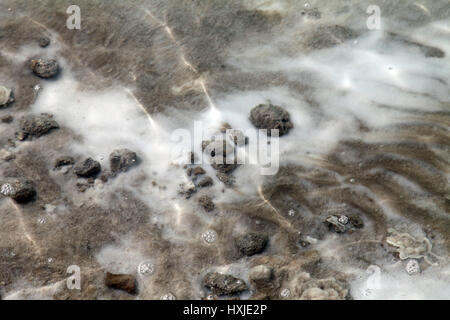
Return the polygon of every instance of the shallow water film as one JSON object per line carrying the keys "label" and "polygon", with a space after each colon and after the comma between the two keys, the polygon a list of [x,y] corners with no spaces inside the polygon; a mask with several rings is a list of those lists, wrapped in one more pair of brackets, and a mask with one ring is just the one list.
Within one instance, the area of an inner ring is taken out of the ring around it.
{"label": "shallow water film", "polygon": [[0,0],[0,297],[8,299],[450,299],[450,196],[449,189],[450,133],[450,3],[446,0],[377,1],[249,0],[60,0]]}

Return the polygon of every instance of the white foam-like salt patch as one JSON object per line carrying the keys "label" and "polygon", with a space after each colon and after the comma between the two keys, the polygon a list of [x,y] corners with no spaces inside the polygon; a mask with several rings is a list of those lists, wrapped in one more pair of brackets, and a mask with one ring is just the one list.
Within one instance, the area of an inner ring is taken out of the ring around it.
{"label": "white foam-like salt patch", "polygon": [[390,268],[381,268],[378,266],[372,266],[371,270],[360,271],[358,275],[358,279],[351,283],[351,293],[354,299],[363,300],[375,300],[379,299],[388,300],[399,300],[403,299],[414,300],[425,300],[429,299],[448,300],[450,296],[450,269],[448,267],[431,267],[415,275],[408,275],[404,268],[406,264],[400,263]]}

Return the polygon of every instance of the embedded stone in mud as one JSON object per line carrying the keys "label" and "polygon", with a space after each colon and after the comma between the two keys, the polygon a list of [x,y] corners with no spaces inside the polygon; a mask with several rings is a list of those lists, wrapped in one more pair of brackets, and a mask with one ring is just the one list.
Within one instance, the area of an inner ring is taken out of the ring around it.
{"label": "embedded stone in mud", "polygon": [[259,265],[250,269],[250,272],[249,277],[251,282],[257,286],[264,286],[268,284],[272,279],[273,275],[273,269],[270,267],[266,265]]}
{"label": "embedded stone in mud", "polygon": [[211,197],[210,197],[206,195],[203,195],[199,197],[198,201],[201,206],[208,212],[210,212],[214,210],[215,206],[214,202],[212,201]]}
{"label": "embedded stone in mud", "polygon": [[5,196],[9,197],[19,203],[26,203],[32,200],[36,196],[36,191],[33,183],[29,180],[22,178],[9,178],[2,183],[0,192]]}
{"label": "embedded stone in mud", "polygon": [[13,102],[14,102],[13,93],[12,95],[12,90],[3,86],[0,86],[0,107],[4,107],[8,105]]}
{"label": "embedded stone in mud", "polygon": [[0,117],[0,121],[3,123],[9,124],[10,123],[14,120],[13,116],[9,115],[4,116]]}
{"label": "embedded stone in mud", "polygon": [[69,156],[64,156],[60,157],[55,160],[54,167],[56,169],[64,166],[73,165],[75,162],[74,158]]}
{"label": "embedded stone in mud", "polygon": [[47,47],[50,43],[50,39],[46,37],[43,37],[38,40],[38,42],[39,46],[43,48]]}
{"label": "embedded stone in mud", "polygon": [[197,176],[197,175],[201,175],[206,173],[204,169],[200,167],[195,167],[197,168],[193,168],[192,173],[193,174]]}
{"label": "embedded stone in mud", "polygon": [[351,29],[343,26],[335,25],[322,25],[317,28],[313,31],[305,35],[305,46],[310,49],[320,49],[329,48],[343,43],[344,42],[354,38],[357,36],[357,33]]}
{"label": "embedded stone in mud", "polygon": [[128,149],[124,148],[125,149],[119,149],[112,152],[109,157],[111,170],[114,173],[124,172],[126,171],[131,167],[137,164],[137,154],[134,152]]}
{"label": "embedded stone in mud", "polygon": [[266,246],[269,239],[267,235],[263,233],[252,232],[238,237],[236,240],[236,245],[239,251],[245,255],[250,256],[262,252]]}
{"label": "embedded stone in mud", "polygon": [[406,272],[410,275],[414,275],[420,273],[420,266],[417,260],[416,259],[412,259],[408,261],[405,268]]}
{"label": "embedded stone in mud", "polygon": [[332,215],[327,217],[324,223],[326,224],[329,229],[337,233],[344,233],[351,229],[352,228],[361,228],[365,225],[364,224],[361,218],[355,215],[350,215],[352,216],[348,217],[344,215]]}
{"label": "embedded stone in mud", "polygon": [[79,163],[75,166],[74,171],[77,176],[87,178],[91,177],[95,177],[101,170],[101,166],[99,162],[92,159],[93,158],[88,158],[84,160],[85,161]]}
{"label": "embedded stone in mud", "polygon": [[38,115],[29,115],[25,116],[20,120],[21,132],[19,136],[19,140],[24,140],[31,136],[32,137],[39,137],[49,132],[53,129],[59,129],[59,124],[53,119],[53,115],[45,113]]}
{"label": "embedded stone in mud", "polygon": [[34,73],[38,76],[42,78],[50,78],[55,76],[59,71],[59,66],[56,60],[52,59],[35,59],[31,60],[31,68]]}
{"label": "embedded stone in mud", "polygon": [[235,145],[239,146],[243,146],[247,144],[248,144],[248,139],[241,130],[234,129],[230,129],[226,131],[229,137],[234,143]]}
{"label": "embedded stone in mud", "polygon": [[58,62],[54,59],[34,59],[32,60],[31,61],[31,68],[34,74],[42,78],[51,78],[58,74],[59,70],[59,66]]}
{"label": "embedded stone in mud", "polygon": [[223,183],[228,187],[232,185],[234,181],[234,177],[230,174],[227,174],[219,171],[218,173],[217,171],[216,177]]}
{"label": "embedded stone in mud", "polygon": [[207,273],[203,279],[203,284],[206,288],[210,289],[213,293],[219,296],[226,295],[230,295],[237,294],[241,292],[245,291],[249,288],[244,281],[231,275],[223,274],[216,272]]}
{"label": "embedded stone in mud", "polygon": [[211,177],[207,176],[203,178],[197,183],[197,186],[201,188],[208,187],[213,185],[213,179]]}
{"label": "embedded stone in mud", "polygon": [[180,183],[178,192],[183,195],[184,195],[186,199],[189,199],[197,190],[195,184],[191,181],[187,181],[189,182],[181,184]]}
{"label": "embedded stone in mud", "polygon": [[252,109],[250,113],[250,120],[255,127],[259,129],[267,129],[267,135],[271,137],[271,129],[279,129],[279,136],[281,136],[288,133],[288,132],[293,126],[292,122],[291,122],[289,113],[281,107],[270,104],[260,104]]}
{"label": "embedded stone in mud", "polygon": [[105,285],[111,288],[121,290],[126,292],[130,294],[135,294],[137,293],[137,289],[136,280],[134,276],[126,274],[114,274],[107,272],[106,275],[105,281]]}

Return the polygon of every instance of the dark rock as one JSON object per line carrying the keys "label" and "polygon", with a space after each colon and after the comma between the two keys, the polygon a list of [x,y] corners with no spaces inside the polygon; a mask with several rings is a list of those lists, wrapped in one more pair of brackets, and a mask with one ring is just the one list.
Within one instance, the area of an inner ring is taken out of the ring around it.
{"label": "dark rock", "polygon": [[189,199],[197,190],[195,185],[192,181],[188,181],[190,182],[184,183],[179,185],[179,188],[178,192],[183,195],[184,195],[186,199]]}
{"label": "dark rock", "polygon": [[13,199],[19,203],[25,203],[29,202],[34,199],[36,195],[36,191],[33,182],[26,179],[20,178],[9,178],[5,180],[7,181],[2,182],[1,189],[1,194],[9,197]]}
{"label": "dark rock", "polygon": [[20,122],[22,132],[19,139],[24,140],[28,137],[31,136],[35,137],[39,137],[47,133],[53,129],[59,128],[58,124],[54,119],[53,121],[53,116],[49,114],[44,113],[39,115],[28,115],[22,118]]}
{"label": "dark rock", "polygon": [[203,178],[197,183],[197,186],[201,188],[207,187],[213,185],[213,179],[211,177],[207,176]]}
{"label": "dark rock", "polygon": [[333,231],[337,233],[344,233],[348,230],[350,226],[348,223],[348,217],[346,222],[342,220],[343,217],[347,218],[344,216],[340,216],[332,215],[327,217],[324,223],[326,224],[329,229],[329,230]]}
{"label": "dark rock", "polygon": [[69,156],[64,156],[57,158],[54,163],[54,169],[59,168],[63,166],[73,165],[75,162],[74,158]]}
{"label": "dark rock", "polygon": [[234,143],[234,144],[238,146],[242,146],[248,144],[248,139],[241,130],[233,129],[229,130],[228,129],[227,133],[230,138]]}
{"label": "dark rock", "polygon": [[322,25],[317,28],[313,31],[304,37],[305,41],[305,45],[310,49],[321,49],[328,48],[342,44],[344,42],[357,37],[357,33],[351,29],[342,26],[336,25]]}
{"label": "dark rock", "polygon": [[208,212],[210,212],[214,210],[215,206],[214,202],[212,201],[211,197],[210,197],[206,195],[203,195],[199,197],[198,201],[201,206]]}
{"label": "dark rock", "polygon": [[105,285],[111,288],[121,290],[126,292],[130,294],[136,294],[137,292],[137,286],[135,277],[131,275],[125,274],[114,274],[107,272],[106,275],[105,281]]}
{"label": "dark rock", "polygon": [[0,86],[0,107],[5,107],[9,105],[10,103],[14,102],[14,98],[13,95],[12,90],[3,86]]}
{"label": "dark rock", "polygon": [[50,39],[46,37],[43,37],[38,40],[38,42],[39,46],[43,48],[47,47],[50,43]]}
{"label": "dark rock", "polygon": [[270,129],[279,129],[279,136],[286,134],[294,126],[290,120],[290,116],[288,112],[279,106],[275,106],[271,104],[262,104],[253,108],[250,113],[250,120],[255,127],[261,129],[268,129],[267,133],[270,137],[271,133]]}
{"label": "dark rock", "polygon": [[241,236],[236,239],[236,245],[239,251],[243,254],[249,256],[262,252],[266,246],[269,239],[267,235],[263,233],[251,232],[252,233],[245,234]]}
{"label": "dark rock", "polygon": [[249,288],[244,281],[231,275],[223,274],[216,272],[207,273],[203,279],[203,284],[206,288],[210,289],[213,293],[219,296],[226,295],[233,295],[247,290]]}
{"label": "dark rock", "polygon": [[76,185],[77,188],[79,192],[83,193],[91,187],[91,185],[87,183],[83,182],[78,182]]}
{"label": "dark rock", "polygon": [[108,182],[108,180],[114,177],[114,174],[112,172],[108,171],[104,171],[104,173],[103,171],[99,177],[100,180],[104,183]]}
{"label": "dark rock", "polygon": [[364,223],[362,219],[357,215],[355,214],[351,214],[353,215],[349,215],[349,221],[351,225],[355,228],[359,229],[364,227]]}
{"label": "dark rock", "polygon": [[228,131],[226,130],[232,129],[231,125],[230,124],[225,122],[226,123],[222,123],[219,129],[221,133],[225,133]]}
{"label": "dark rock", "polygon": [[271,267],[264,265],[259,265],[250,269],[249,277],[251,282],[258,287],[262,287],[267,285],[272,280],[273,276],[273,270]]}
{"label": "dark rock", "polygon": [[136,153],[128,149],[120,149],[112,152],[109,157],[111,170],[113,173],[124,172],[128,170],[131,167],[137,164],[137,157]]}
{"label": "dark rock", "polygon": [[50,78],[56,75],[59,71],[59,66],[56,60],[52,59],[38,59],[34,60],[31,60],[31,67],[33,72],[38,76],[42,78]]}
{"label": "dark rock", "polygon": [[226,173],[224,174],[228,174],[230,173],[236,169],[238,165],[236,164],[224,164],[226,163],[220,164],[214,163],[213,162],[212,167],[219,172]]}
{"label": "dark rock", "polygon": [[91,177],[95,177],[101,171],[101,167],[100,163],[96,161],[91,158],[87,158],[82,162],[77,164],[74,168],[74,170],[75,174],[81,177],[87,178]]}
{"label": "dark rock", "polygon": [[10,123],[14,120],[13,116],[9,115],[5,115],[7,116],[2,116],[0,119],[1,122],[4,123]]}
{"label": "dark rock", "polygon": [[425,57],[430,57],[441,58],[445,57],[445,52],[439,48],[435,47],[434,47],[425,46],[421,48],[422,51],[425,55]]}

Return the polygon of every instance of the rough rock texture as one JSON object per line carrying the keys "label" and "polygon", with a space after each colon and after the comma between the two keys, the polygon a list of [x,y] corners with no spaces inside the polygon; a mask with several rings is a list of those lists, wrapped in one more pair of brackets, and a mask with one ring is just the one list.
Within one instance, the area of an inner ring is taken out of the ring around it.
{"label": "rough rock texture", "polygon": [[50,43],[50,39],[46,37],[43,37],[38,40],[38,42],[39,46],[43,48],[47,47]]}
{"label": "rough rock texture", "polygon": [[34,199],[36,192],[35,187],[33,182],[29,180],[21,178],[8,178],[4,181],[2,181],[1,188],[0,192],[5,196],[7,196],[13,199],[19,203],[26,203]]}
{"label": "rough rock texture", "polygon": [[66,166],[74,164],[75,162],[74,158],[69,156],[63,156],[58,158],[57,158],[54,163],[54,168],[59,168],[63,166]]}
{"label": "rough rock texture", "polygon": [[232,185],[234,181],[234,177],[230,174],[228,174],[221,172],[217,172],[216,177],[224,184],[228,187]]}
{"label": "rough rock texture", "polygon": [[207,273],[203,279],[203,284],[206,288],[210,289],[213,293],[219,296],[226,295],[232,295],[237,294],[244,291],[248,289],[247,284],[242,279],[236,278],[231,275],[223,274],[216,272]]}
{"label": "rough rock texture", "polygon": [[5,116],[0,117],[0,121],[3,123],[7,123],[7,124],[11,123],[14,119],[13,116],[9,115],[5,115]]}
{"label": "rough rock texture", "polygon": [[246,144],[248,144],[248,139],[241,130],[234,129],[230,129],[226,131],[230,139],[238,146],[242,146]]}
{"label": "rough rock texture", "polygon": [[87,178],[91,177],[95,177],[101,170],[101,166],[99,162],[92,159],[93,158],[88,158],[83,161],[79,163],[74,167],[74,171],[77,176]]}
{"label": "rough rock texture", "polygon": [[[347,277],[343,274],[333,271],[328,270],[323,273],[321,262],[322,260],[318,252],[314,250],[309,250],[297,255],[295,259],[288,261],[279,256],[267,256],[265,255],[258,257],[254,260],[254,266],[250,271],[250,280],[256,290],[250,299],[350,299],[349,288],[347,281]],[[270,281],[263,281],[257,284],[253,279],[258,278],[267,279],[268,271],[260,267],[261,265],[272,269],[272,276]],[[253,271],[255,267],[257,272]]]}
{"label": "rough rock texture", "polygon": [[52,59],[37,59],[35,60],[31,60],[31,68],[34,73],[38,76],[42,78],[49,78],[53,77],[58,74],[59,70],[59,66],[56,60]]}
{"label": "rough rock texture", "polygon": [[109,157],[111,171],[114,173],[124,172],[128,170],[132,166],[136,165],[137,161],[137,154],[134,152],[128,149],[120,149],[112,152]]}
{"label": "rough rock texture", "polygon": [[137,292],[137,286],[135,277],[131,275],[125,274],[114,274],[107,272],[106,275],[105,281],[105,285],[111,288],[115,289],[122,290],[130,294],[136,294]]}
{"label": "rough rock texture", "polygon": [[203,178],[197,183],[197,184],[198,187],[202,188],[206,187],[214,185],[213,184],[213,179],[211,177],[207,176]]}
{"label": "rough rock texture", "polygon": [[20,140],[24,140],[30,137],[39,137],[47,133],[53,129],[59,128],[58,123],[54,120],[52,115],[44,113],[39,115],[29,115],[25,116],[20,120],[21,132],[19,138]]}
{"label": "rough rock texture", "polygon": [[273,277],[273,270],[270,266],[264,265],[258,265],[250,269],[250,273],[249,276],[251,283],[258,287],[267,285],[272,279]]}
{"label": "rough rock texture", "polygon": [[250,232],[252,233],[245,234],[236,238],[236,245],[239,251],[243,254],[249,256],[259,253],[263,251],[267,244],[269,239],[267,234],[255,232]]}
{"label": "rough rock texture", "polygon": [[261,129],[268,129],[267,133],[270,137],[271,133],[270,129],[279,129],[279,136],[281,136],[288,133],[288,132],[293,126],[292,122],[291,122],[289,113],[281,107],[270,104],[262,104],[253,108],[250,113],[250,120],[255,127]]}

